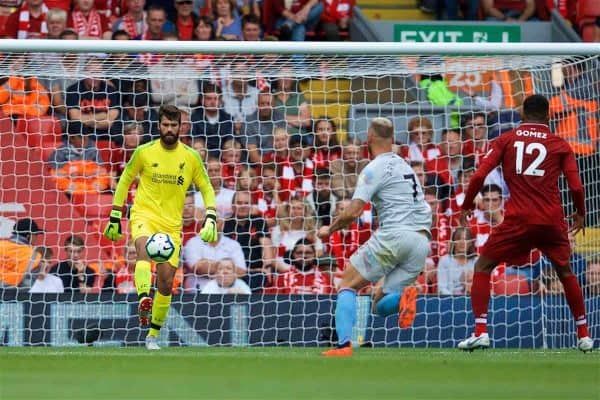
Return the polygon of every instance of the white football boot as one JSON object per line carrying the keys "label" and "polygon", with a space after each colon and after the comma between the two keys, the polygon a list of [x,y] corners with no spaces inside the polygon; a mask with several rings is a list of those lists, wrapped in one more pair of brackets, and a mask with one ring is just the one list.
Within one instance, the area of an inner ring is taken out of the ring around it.
{"label": "white football boot", "polygon": [[153,336],[147,336],[145,339],[145,345],[146,349],[151,350],[158,350],[162,349],[158,346],[157,340],[157,337]]}
{"label": "white football boot", "polygon": [[591,352],[593,349],[593,344],[594,346],[593,338],[592,340],[589,336],[587,337],[579,338],[577,342],[577,348],[583,352],[585,353],[587,352]]}
{"label": "white football boot", "polygon": [[457,347],[462,350],[467,351],[472,351],[476,349],[487,349],[490,345],[490,341],[488,333],[484,333],[479,336],[475,336],[475,334],[473,334],[468,338],[460,342]]}

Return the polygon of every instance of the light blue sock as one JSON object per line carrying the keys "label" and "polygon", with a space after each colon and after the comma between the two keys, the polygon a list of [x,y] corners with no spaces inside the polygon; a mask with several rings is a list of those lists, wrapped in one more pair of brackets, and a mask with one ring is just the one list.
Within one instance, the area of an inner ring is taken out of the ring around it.
{"label": "light blue sock", "polygon": [[393,314],[397,314],[399,309],[400,293],[389,293],[379,300],[376,307],[377,314],[380,316],[386,317]]}
{"label": "light blue sock", "polygon": [[352,329],[355,322],[356,312],[357,307],[356,302],[356,294],[354,290],[348,289],[342,289],[338,294],[335,314],[336,330],[338,337],[338,344],[341,345],[351,340],[352,334]]}

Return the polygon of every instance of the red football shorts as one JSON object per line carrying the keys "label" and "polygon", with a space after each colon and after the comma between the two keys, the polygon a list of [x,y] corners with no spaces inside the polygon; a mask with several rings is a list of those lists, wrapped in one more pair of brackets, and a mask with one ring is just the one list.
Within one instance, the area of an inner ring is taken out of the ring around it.
{"label": "red football shorts", "polygon": [[560,266],[568,265],[571,252],[566,226],[564,225],[527,225],[512,221],[505,221],[494,229],[481,251],[481,255],[489,259],[499,262],[505,262],[509,265],[523,265],[529,263],[529,255],[531,250],[537,248],[554,263]]}

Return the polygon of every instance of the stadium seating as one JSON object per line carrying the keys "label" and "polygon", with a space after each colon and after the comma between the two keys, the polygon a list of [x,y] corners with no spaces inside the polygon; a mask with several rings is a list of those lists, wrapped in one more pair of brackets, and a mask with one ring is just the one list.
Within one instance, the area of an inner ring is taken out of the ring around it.
{"label": "stadium seating", "polygon": [[594,38],[596,23],[596,18],[600,16],[600,1],[596,0],[579,0],[577,3],[577,11],[576,16],[577,23],[582,39],[587,42],[592,42]]}
{"label": "stadium seating", "polygon": [[62,131],[60,121],[50,116],[43,116],[29,119],[18,119],[15,128],[16,135],[24,135],[27,139],[27,144],[32,148],[39,150],[40,159],[43,161],[47,160],[54,150],[62,144]]}
{"label": "stadium seating", "polygon": [[58,191],[45,173],[44,163],[40,158],[38,153],[30,151],[25,136],[20,132],[14,129],[11,120],[5,116],[0,116],[0,203],[19,203],[25,207],[25,212],[13,216],[4,215],[16,219],[26,217],[30,217],[37,221],[43,221],[42,229],[46,232],[43,236],[43,244],[53,249],[58,258],[64,259],[62,244],[67,237],[73,234],[81,235],[86,243],[86,252],[85,259],[90,262],[108,259],[98,242],[98,227],[89,224],[85,217],[70,203],[64,193]]}

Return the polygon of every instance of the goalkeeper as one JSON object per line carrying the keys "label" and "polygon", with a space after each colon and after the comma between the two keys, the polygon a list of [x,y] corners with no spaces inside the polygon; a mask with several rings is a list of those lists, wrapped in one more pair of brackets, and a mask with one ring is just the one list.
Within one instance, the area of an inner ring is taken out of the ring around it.
{"label": "goalkeeper", "polygon": [[[159,109],[159,124],[160,138],[138,147],[132,156],[121,176],[115,194],[109,222],[104,231],[104,236],[114,242],[123,237],[120,222],[122,215],[122,207],[132,182],[139,176],[139,182],[130,215],[131,236],[135,243],[137,258],[135,268],[135,283],[139,301],[139,317],[141,325],[146,326],[150,321],[150,329],[145,341],[146,347],[151,350],[158,350],[157,338],[162,325],[166,320],[171,301],[172,285],[176,270],[179,266],[183,206],[187,190],[192,182],[200,189],[206,209],[206,218],[200,233],[201,238],[207,242],[217,241],[216,208],[215,195],[198,152],[179,141],[181,113],[177,106],[165,105]],[[150,296],[151,280],[151,260],[145,249],[146,240],[153,234],[160,232],[170,234],[175,246],[175,250],[171,258],[166,262],[157,264],[156,292],[153,301]]]}

